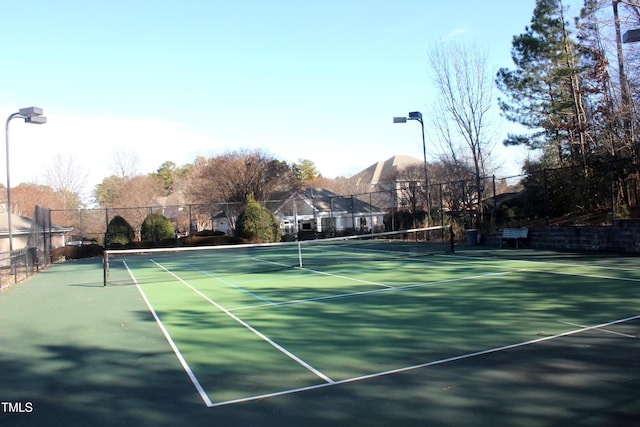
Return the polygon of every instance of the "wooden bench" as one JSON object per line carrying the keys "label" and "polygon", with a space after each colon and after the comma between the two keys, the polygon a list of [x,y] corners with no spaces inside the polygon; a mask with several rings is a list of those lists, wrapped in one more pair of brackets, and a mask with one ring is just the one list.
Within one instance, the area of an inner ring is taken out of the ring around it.
{"label": "wooden bench", "polygon": [[504,228],[500,240],[500,247],[502,247],[502,241],[511,239],[515,240],[516,248],[518,248],[518,239],[526,240],[528,236],[528,228]]}

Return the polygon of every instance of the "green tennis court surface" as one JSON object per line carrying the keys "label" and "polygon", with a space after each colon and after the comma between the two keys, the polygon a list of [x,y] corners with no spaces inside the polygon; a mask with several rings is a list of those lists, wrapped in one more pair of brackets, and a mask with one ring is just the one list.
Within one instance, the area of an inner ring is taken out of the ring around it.
{"label": "green tennis court surface", "polygon": [[459,250],[454,256],[422,251],[419,242],[382,248],[365,241],[349,248],[320,246],[303,251],[301,268],[296,247],[178,253],[146,253],[110,258],[110,286],[103,287],[100,261],[61,264],[0,296],[3,347],[0,360],[7,379],[0,386],[2,401],[33,402],[31,414],[1,414],[0,426],[4,419],[36,426],[46,416],[63,425],[100,421],[106,425],[125,423],[163,425],[178,424],[265,425],[495,425],[636,425],[640,411],[640,373],[638,336],[640,332],[640,270],[637,257],[593,256],[522,250]]}

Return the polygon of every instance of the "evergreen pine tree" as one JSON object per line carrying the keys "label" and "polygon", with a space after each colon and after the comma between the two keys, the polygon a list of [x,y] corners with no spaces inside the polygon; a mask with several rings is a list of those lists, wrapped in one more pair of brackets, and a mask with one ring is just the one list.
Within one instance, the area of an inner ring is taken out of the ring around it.
{"label": "evergreen pine tree", "polygon": [[132,241],[135,233],[133,227],[122,217],[116,214],[109,223],[105,236],[105,246],[109,247],[113,245],[126,245]]}
{"label": "evergreen pine tree", "polygon": [[173,223],[165,217],[156,213],[150,213],[145,218],[141,226],[141,234],[142,240],[146,240],[156,242],[166,239],[175,237],[175,229]]}
{"label": "evergreen pine tree", "polygon": [[584,145],[585,117],[577,65],[579,57],[574,43],[569,37],[561,0],[537,0],[530,27],[522,34],[514,37],[512,44],[512,58],[516,67],[514,70],[503,68],[499,70],[496,81],[499,88],[507,98],[499,100],[500,107],[505,117],[510,120],[532,130],[530,135],[510,135],[504,143],[508,145],[526,145],[532,148],[541,148],[554,151],[559,165],[574,158],[577,152],[584,155]]}

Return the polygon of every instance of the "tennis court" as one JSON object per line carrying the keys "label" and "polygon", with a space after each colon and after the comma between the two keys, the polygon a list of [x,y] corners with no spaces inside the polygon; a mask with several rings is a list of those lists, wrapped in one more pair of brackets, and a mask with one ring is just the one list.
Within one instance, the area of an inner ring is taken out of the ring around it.
{"label": "tennis court", "polygon": [[[138,413],[126,403],[128,416],[153,417],[157,426],[181,413],[203,423],[222,418],[242,425],[256,421],[250,414],[259,414],[260,425],[325,425],[330,422],[358,425],[413,425],[430,421],[435,425],[542,425],[569,423],[576,425],[636,425],[640,410],[640,379],[638,335],[640,331],[640,270],[637,257],[612,256],[474,247],[460,248],[453,254],[446,254],[437,245],[409,240],[400,242],[380,239],[322,244],[264,246],[203,251],[114,253],[109,257],[108,286],[101,286],[102,265],[96,261],[59,265],[0,297],[3,324],[12,325],[12,301],[40,286],[51,292],[46,300],[29,299],[32,305],[46,307],[55,297],[92,299],[92,307],[78,326],[83,335],[91,335],[117,321],[136,331],[142,343],[128,343],[142,353],[132,364],[150,379],[158,379],[159,362],[171,381],[137,385],[134,402],[146,409]],[[109,360],[109,373],[102,372],[105,381],[127,392],[123,384],[139,375],[127,369],[125,360]],[[10,351],[14,356],[45,357],[46,363],[66,364],[64,356],[46,357],[52,346],[34,349],[23,343]],[[87,338],[95,347],[126,348],[116,342],[124,334]],[[37,282],[43,277],[55,275],[58,293]],[[159,402],[170,401],[171,415],[163,404],[153,408],[154,392],[160,394]],[[26,390],[13,400],[37,399]],[[68,331],[75,346],[87,344]],[[13,419],[28,420],[28,416],[13,415]],[[106,361],[98,357],[97,368]]]}

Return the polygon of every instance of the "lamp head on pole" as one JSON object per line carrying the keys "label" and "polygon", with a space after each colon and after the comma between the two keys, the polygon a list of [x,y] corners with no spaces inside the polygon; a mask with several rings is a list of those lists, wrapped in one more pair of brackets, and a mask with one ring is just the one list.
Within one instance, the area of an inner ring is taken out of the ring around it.
{"label": "lamp head on pole", "polygon": [[416,111],[414,112],[410,112],[408,113],[408,117],[394,117],[393,119],[393,123],[405,123],[409,120],[414,120],[418,121],[422,124],[423,117],[421,112]]}
{"label": "lamp head on pole", "polygon": [[22,108],[19,110],[19,114],[24,117],[29,118],[37,116],[42,116],[43,114],[43,109],[38,107],[28,107],[26,108]]}
{"label": "lamp head on pole", "polygon": [[35,116],[31,117],[25,117],[25,123],[38,124],[43,124],[47,123],[47,118],[44,116]]}
{"label": "lamp head on pole", "polygon": [[632,43],[640,41],[640,29],[633,29],[626,31],[623,35],[622,39],[623,43]]}
{"label": "lamp head on pole", "polygon": [[23,117],[26,123],[39,124],[43,124],[47,123],[47,118],[43,114],[43,109],[38,107],[28,107],[26,108],[21,108],[18,113],[19,117]]}
{"label": "lamp head on pole", "polygon": [[409,115],[409,119],[414,120],[422,121],[422,114],[423,113],[415,111],[417,112],[410,112]]}

